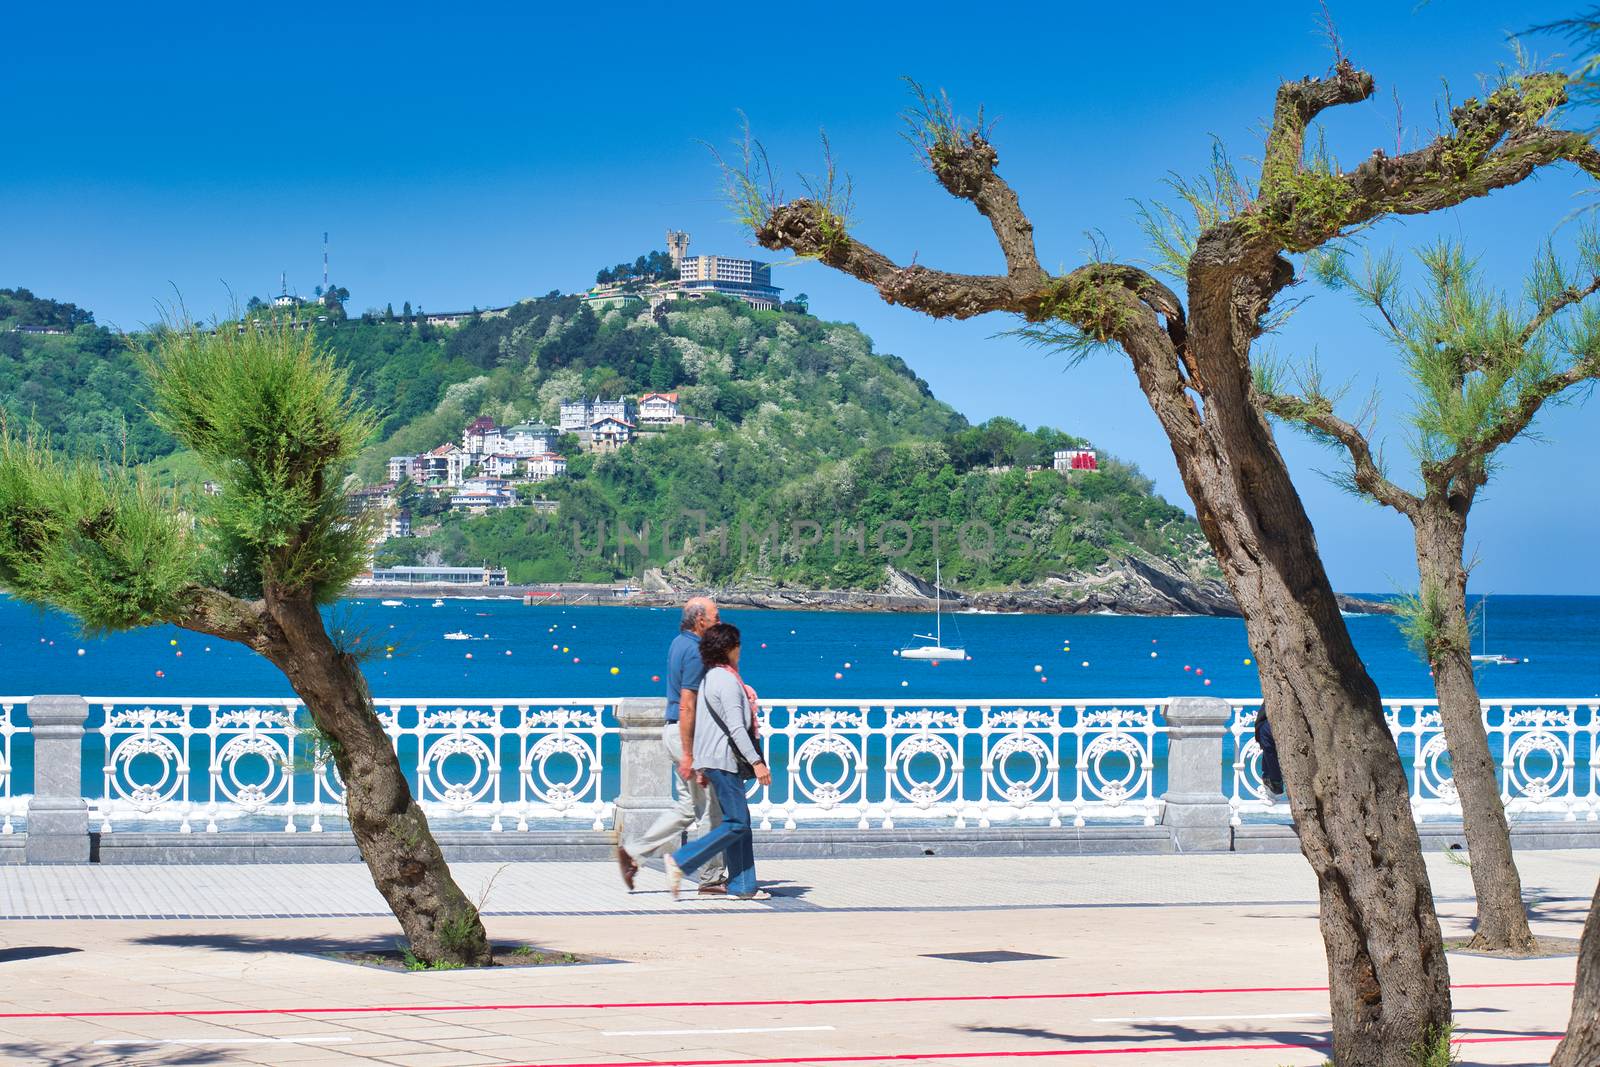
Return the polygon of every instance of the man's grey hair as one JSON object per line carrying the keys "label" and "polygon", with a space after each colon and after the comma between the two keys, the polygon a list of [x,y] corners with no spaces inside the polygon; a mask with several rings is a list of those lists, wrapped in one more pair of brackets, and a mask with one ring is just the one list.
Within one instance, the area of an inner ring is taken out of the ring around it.
{"label": "man's grey hair", "polygon": [[680,622],[680,631],[689,631],[694,629],[707,612],[707,601],[699,597],[688,600],[684,605]]}

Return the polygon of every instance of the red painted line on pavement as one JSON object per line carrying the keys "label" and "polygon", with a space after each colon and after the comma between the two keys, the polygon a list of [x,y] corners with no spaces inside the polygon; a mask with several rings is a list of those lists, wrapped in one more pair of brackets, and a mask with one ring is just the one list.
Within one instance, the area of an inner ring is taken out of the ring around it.
{"label": "red painted line on pavement", "polygon": [[[1327,1047],[1323,1044],[1300,1045],[1279,1043],[1236,1043],[1177,1046],[1146,1046],[1111,1048],[907,1053],[867,1055],[839,1055],[756,1058],[600,1061],[516,1064],[511,1067],[756,1067],[762,1065],[915,1061],[997,1058],[1038,1058],[1080,1056],[1141,1055],[1237,1051],[1305,1051]],[[1546,1041],[1560,1040],[1562,1033],[1456,1039],[1452,1044]]]}
{"label": "red painted line on pavement", "polygon": [[[750,1000],[564,1003],[527,1003],[276,1008],[233,1008],[174,1010],[0,1012],[0,1019],[180,1017],[407,1013],[411,1014],[523,1010],[608,1010],[719,1007],[766,1007],[1022,1001],[1047,1001],[1154,996],[1326,992],[1327,986],[1253,987],[1099,991],[1059,993]],[[1572,988],[1575,982],[1542,982],[1471,983],[1451,986],[1459,989]]]}

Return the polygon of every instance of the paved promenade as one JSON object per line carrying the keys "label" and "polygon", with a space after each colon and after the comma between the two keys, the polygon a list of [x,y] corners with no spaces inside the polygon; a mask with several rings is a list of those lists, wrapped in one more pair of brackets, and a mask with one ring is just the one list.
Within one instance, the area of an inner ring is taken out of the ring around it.
{"label": "paved promenade", "polygon": [[[469,894],[482,894],[492,936],[618,960],[604,965],[407,974],[377,971],[307,955],[318,950],[391,946],[398,931],[359,865],[0,867],[0,1014],[0,1062],[24,1064],[328,1064],[467,1065],[1008,1063],[1013,1061],[1255,1067],[1321,1064],[1327,1029],[1326,972],[1315,922],[1314,883],[1299,856],[1240,855],[765,861],[759,873],[778,896],[771,904],[669,899],[659,872],[642,872],[639,893],[625,894],[609,864],[456,865]],[[1501,961],[1451,954],[1458,1032],[1464,1064],[1545,1064],[1565,1023],[1574,971],[1572,958]],[[1519,858],[1540,934],[1577,937],[1600,867],[1595,852],[1527,852]],[[1464,933],[1471,913],[1469,872],[1437,856],[1429,861],[1448,936]],[[983,963],[941,956],[996,951],[1042,957]]]}

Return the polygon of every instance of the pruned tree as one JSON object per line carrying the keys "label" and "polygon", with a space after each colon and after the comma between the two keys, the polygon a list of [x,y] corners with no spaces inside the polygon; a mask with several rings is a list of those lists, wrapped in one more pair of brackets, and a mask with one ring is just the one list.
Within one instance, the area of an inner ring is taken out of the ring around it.
{"label": "pruned tree", "polygon": [[193,516],[148,480],[115,464],[59,458],[40,440],[0,427],[0,583],[21,599],[70,612],[91,633],[167,623],[244,645],[278,666],[305,704],[344,784],[350,826],[364,860],[418,958],[431,963],[486,964],[490,948],[477,910],[455,883],[377,715],[354,648],[344,647],[329,634],[319,607],[334,601],[366,563],[370,523],[347,513],[341,480],[351,460],[372,431],[372,418],[355,402],[347,377],[308,332],[281,327],[203,333],[188,324],[161,330],[146,363],[159,424],[198,456],[222,491],[203,498]]}
{"label": "pruned tree", "polygon": [[1548,243],[1532,266],[1521,305],[1482,284],[1476,266],[1455,243],[1439,242],[1418,253],[1426,283],[1412,299],[1400,295],[1402,268],[1394,254],[1370,258],[1356,271],[1342,249],[1314,258],[1312,271],[1330,286],[1349,289],[1367,306],[1413,385],[1416,400],[1407,417],[1416,458],[1418,489],[1406,489],[1391,479],[1373,442],[1374,404],[1352,418],[1342,418],[1316,367],[1293,369],[1266,360],[1257,365],[1258,404],[1272,416],[1290,421],[1347,455],[1349,465],[1336,476],[1347,488],[1403,515],[1413,527],[1420,590],[1404,605],[1404,628],[1430,666],[1462,811],[1478,907],[1473,949],[1527,953],[1533,946],[1493,754],[1488,745],[1472,661],[1466,545],[1469,512],[1490,476],[1499,450],[1526,432],[1542,407],[1600,375],[1600,309],[1585,301],[1600,290],[1600,235],[1587,227],[1579,237],[1579,271],[1570,273]]}
{"label": "pruned tree", "polygon": [[1566,97],[1566,79],[1554,73],[1512,77],[1486,96],[1452,108],[1449,126],[1425,147],[1392,157],[1378,150],[1349,172],[1307,147],[1309,126],[1328,108],[1362,102],[1374,93],[1373,78],[1341,59],[1327,77],[1288,82],[1278,89],[1256,187],[1240,182],[1197,200],[1199,217],[1170,237],[1185,297],[1135,265],[1095,260],[1061,275],[1043,269],[1019,194],[998,174],[998,155],[984,127],[963,122],[945,99],[920,92],[909,117],[912,139],[935,178],[950,194],[971,204],[990,224],[1006,264],[1004,274],[964,274],[899,262],[854,237],[848,218],[848,186],[829,173],[808,185],[808,196],[784,202],[758,145],[747,140],[743,166],[728,169],[730,192],[762,247],[807,255],[871,285],[886,301],[938,317],[964,318],[996,312],[1019,316],[1038,340],[1077,355],[1102,344],[1124,351],[1168,440],[1196,513],[1243,613],[1278,740],[1302,851],[1317,874],[1329,971],[1335,1062],[1373,1067],[1409,1064],[1417,1049],[1447,1041],[1450,1009],[1447,966],[1405,777],[1376,689],[1353,646],[1316,547],[1314,532],[1265,417],[1255,404],[1251,346],[1273,322],[1275,301],[1297,276],[1289,255],[1310,251],[1387,217],[1437,211],[1524,180],[1542,167],[1568,161],[1600,176],[1600,156],[1586,136],[1548,123]]}

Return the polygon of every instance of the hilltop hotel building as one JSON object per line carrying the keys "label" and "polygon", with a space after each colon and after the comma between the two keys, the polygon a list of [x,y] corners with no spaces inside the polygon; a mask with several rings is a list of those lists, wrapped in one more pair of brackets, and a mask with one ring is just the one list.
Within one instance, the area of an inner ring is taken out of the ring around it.
{"label": "hilltop hotel building", "polygon": [[641,300],[654,307],[668,300],[701,299],[710,294],[719,294],[740,299],[758,310],[771,310],[779,307],[781,290],[771,284],[770,264],[751,260],[713,255],[688,256],[689,235],[681,231],[667,231],[668,252],[679,275],[678,280],[647,283],[642,285],[616,284],[596,285],[583,295],[583,300],[596,309],[619,306],[632,300]]}

